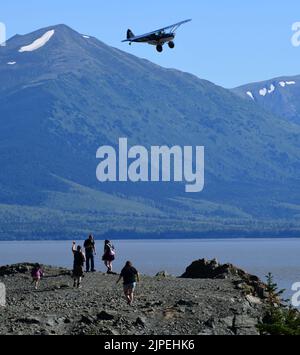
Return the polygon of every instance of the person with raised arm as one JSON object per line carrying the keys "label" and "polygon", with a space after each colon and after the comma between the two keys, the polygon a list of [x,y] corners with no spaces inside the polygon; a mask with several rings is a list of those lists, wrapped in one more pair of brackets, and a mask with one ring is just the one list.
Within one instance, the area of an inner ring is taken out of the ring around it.
{"label": "person with raised arm", "polygon": [[72,251],[74,256],[73,271],[73,276],[74,282],[73,287],[81,288],[82,277],[84,276],[84,264],[86,260],[85,255],[82,250],[82,249],[81,245],[76,247],[76,242],[73,242],[72,247]]}

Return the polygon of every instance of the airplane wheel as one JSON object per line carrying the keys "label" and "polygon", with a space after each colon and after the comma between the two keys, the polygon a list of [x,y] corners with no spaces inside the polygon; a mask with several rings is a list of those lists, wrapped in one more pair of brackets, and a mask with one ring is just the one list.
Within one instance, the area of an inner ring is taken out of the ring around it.
{"label": "airplane wheel", "polygon": [[168,42],[169,48],[173,49],[175,47],[175,43],[173,41],[169,41],[171,42]]}
{"label": "airplane wheel", "polygon": [[160,54],[163,50],[163,46],[159,44],[159,45],[156,46],[156,49]]}

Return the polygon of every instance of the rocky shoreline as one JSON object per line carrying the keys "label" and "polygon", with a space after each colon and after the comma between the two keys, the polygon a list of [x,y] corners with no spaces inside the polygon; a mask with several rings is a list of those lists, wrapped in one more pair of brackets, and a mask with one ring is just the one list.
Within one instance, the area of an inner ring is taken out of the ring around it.
{"label": "rocky shoreline", "polygon": [[101,273],[85,274],[82,289],[74,289],[70,270],[48,266],[44,267],[45,275],[38,290],[34,290],[31,284],[30,270],[33,264],[22,264],[0,267],[0,282],[6,285],[7,305],[0,308],[0,335],[156,335],[260,335],[257,326],[263,319],[266,308],[266,300],[265,285],[257,278],[229,264],[221,265],[214,261],[199,260],[190,265],[180,279],[161,272],[155,277],[143,276],[136,292],[136,299],[133,306],[128,306],[123,297],[121,285],[116,285],[117,275],[109,275]]}

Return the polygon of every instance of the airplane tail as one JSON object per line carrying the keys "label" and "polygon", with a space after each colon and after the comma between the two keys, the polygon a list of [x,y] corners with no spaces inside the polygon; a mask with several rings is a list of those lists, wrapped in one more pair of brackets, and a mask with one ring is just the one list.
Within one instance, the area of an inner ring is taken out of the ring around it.
{"label": "airplane tail", "polygon": [[128,28],[127,35],[127,39],[130,39],[134,37],[134,33],[129,29]]}

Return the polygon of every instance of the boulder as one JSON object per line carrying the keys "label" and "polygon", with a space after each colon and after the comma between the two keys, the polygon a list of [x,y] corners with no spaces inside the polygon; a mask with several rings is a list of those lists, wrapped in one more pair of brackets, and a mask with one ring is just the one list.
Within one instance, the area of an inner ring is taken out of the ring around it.
{"label": "boulder", "polygon": [[156,277],[166,278],[170,276],[167,271],[162,271],[158,273],[157,272]]}
{"label": "boulder", "polygon": [[235,317],[234,324],[234,331],[236,335],[259,335],[259,330],[258,332],[257,326],[259,322],[258,319],[256,319],[248,315],[243,314],[245,315],[239,315]]}
{"label": "boulder", "polygon": [[238,268],[231,264],[219,264],[216,259],[209,261],[205,259],[201,259],[193,262],[186,270],[184,274],[180,278],[201,279],[216,279],[239,278],[235,283],[236,288],[243,290],[245,294],[250,295],[264,299],[266,295],[265,291],[267,286],[256,276],[247,273],[243,270]]}
{"label": "boulder", "polygon": [[234,321],[235,317],[233,316],[228,316],[228,317],[220,319],[220,322],[224,324],[226,327],[231,328],[233,327],[234,323]]}
{"label": "boulder", "polygon": [[116,317],[114,315],[105,311],[100,312],[97,316],[97,319],[99,320],[110,321],[108,320],[112,320]]}
{"label": "boulder", "polygon": [[82,315],[80,322],[81,323],[88,325],[90,325],[94,323],[95,323],[95,318],[89,315]]}
{"label": "boulder", "polygon": [[201,259],[193,262],[186,270],[184,274],[180,278],[204,279],[219,279],[226,278],[226,276],[244,276],[246,273],[242,270],[237,268],[231,264],[219,264],[216,259],[209,261],[205,259]]}
{"label": "boulder", "polygon": [[33,268],[34,264],[26,263],[22,264],[17,264],[8,266],[4,266],[0,267],[0,276],[8,276],[16,274],[24,274],[28,272]]}
{"label": "boulder", "polygon": [[251,295],[247,295],[246,298],[248,302],[252,305],[261,305],[262,303],[261,299],[260,299],[257,297]]}
{"label": "boulder", "polygon": [[146,325],[146,319],[143,317],[138,317],[135,322],[135,325],[138,326],[145,327]]}

